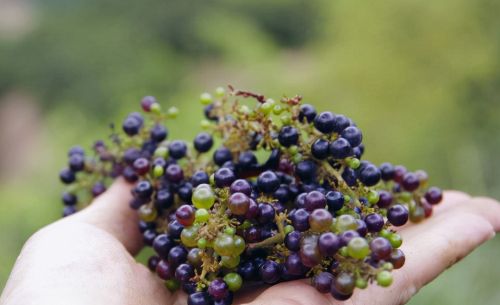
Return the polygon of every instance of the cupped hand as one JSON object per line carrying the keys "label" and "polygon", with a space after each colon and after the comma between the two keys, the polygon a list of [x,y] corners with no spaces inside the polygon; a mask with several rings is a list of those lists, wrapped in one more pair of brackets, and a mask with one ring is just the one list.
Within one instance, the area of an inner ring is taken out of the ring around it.
{"label": "cupped hand", "polygon": [[[59,304],[84,304],[129,305],[148,304],[176,305],[186,304],[186,295],[181,292],[171,294],[157,277],[145,267],[135,261],[133,257],[142,247],[142,237],[138,230],[136,213],[128,207],[130,196],[130,186],[120,179],[90,206],[76,214],[53,223],[34,234],[25,245],[16,263],[0,299],[0,305]],[[488,198],[472,198],[464,193],[451,191],[445,192],[444,201],[435,208],[433,216],[420,225],[407,225],[398,230],[404,239],[402,249],[407,257],[404,268],[394,271],[394,284],[387,289],[372,285],[364,290],[357,289],[351,299],[342,303],[335,300],[328,294],[320,294],[305,280],[282,283],[277,285],[238,292],[234,304],[269,305],[351,304],[404,304],[422,287],[459,260],[500,231],[500,203]]]}

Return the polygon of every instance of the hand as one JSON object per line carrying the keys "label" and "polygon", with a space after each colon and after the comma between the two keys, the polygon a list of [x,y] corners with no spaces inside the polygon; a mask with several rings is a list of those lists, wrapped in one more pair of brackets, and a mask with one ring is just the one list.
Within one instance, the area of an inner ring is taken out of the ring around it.
{"label": "hand", "polygon": [[[133,256],[140,250],[142,237],[137,229],[137,215],[128,206],[130,186],[120,180],[90,206],[77,214],[58,221],[42,229],[32,236],[23,248],[0,300],[0,305],[59,304],[128,304],[132,305],[141,304],[186,304],[185,294],[181,292],[170,294],[160,280],[145,267],[135,262]],[[462,192],[445,192],[444,202],[435,208],[433,216],[421,225],[408,225],[400,229],[404,242],[402,248],[406,255],[406,263],[403,268],[394,271],[394,284],[388,288],[381,288],[374,285],[365,290],[356,290],[352,298],[343,304],[404,304],[422,287],[442,272],[500,231],[500,203],[488,198],[471,198]],[[239,292],[234,304],[273,305],[341,304],[328,295],[319,293],[305,280],[278,284],[271,287]]]}

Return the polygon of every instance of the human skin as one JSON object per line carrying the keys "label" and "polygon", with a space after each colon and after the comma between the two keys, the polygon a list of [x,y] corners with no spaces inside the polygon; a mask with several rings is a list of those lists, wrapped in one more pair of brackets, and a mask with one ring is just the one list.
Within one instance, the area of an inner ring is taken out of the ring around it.
{"label": "human skin", "polygon": [[[134,256],[142,247],[142,237],[137,228],[137,213],[128,207],[130,196],[130,185],[119,179],[109,190],[96,199],[94,203],[80,212],[60,220],[41,229],[30,238],[23,247],[0,299],[0,305],[56,305],[60,304],[125,305],[149,304],[174,305],[186,304],[186,295],[182,292],[170,293],[159,279],[145,267],[134,260]],[[473,198],[463,192],[446,191],[442,203],[435,207],[433,216],[420,225],[409,224],[398,229],[404,240],[402,249],[406,255],[406,262],[403,268],[393,271],[394,283],[388,289],[372,285],[364,290],[356,290],[352,298],[344,302],[338,302],[328,294],[320,294],[305,280],[282,283],[273,286],[238,292],[234,304],[262,305],[363,304],[404,304],[421,288],[458,261],[500,231],[500,204],[493,199],[481,197]]]}

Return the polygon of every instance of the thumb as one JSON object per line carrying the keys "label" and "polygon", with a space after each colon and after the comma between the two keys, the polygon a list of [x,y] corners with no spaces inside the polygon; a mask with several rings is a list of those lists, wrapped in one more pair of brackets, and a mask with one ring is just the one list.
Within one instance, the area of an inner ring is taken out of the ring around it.
{"label": "thumb", "polygon": [[138,226],[139,221],[137,213],[129,207],[129,203],[132,198],[131,191],[131,185],[127,183],[122,179],[117,179],[107,191],[95,199],[91,205],[72,216],[68,217],[68,221],[82,221],[95,226],[106,231],[112,235],[123,244],[126,249],[134,256],[142,247],[142,236],[139,231]]}

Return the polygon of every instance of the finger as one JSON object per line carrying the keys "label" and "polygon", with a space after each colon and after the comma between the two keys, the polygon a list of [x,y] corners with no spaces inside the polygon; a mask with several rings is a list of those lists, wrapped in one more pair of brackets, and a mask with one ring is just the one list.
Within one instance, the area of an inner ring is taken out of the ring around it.
{"label": "finger", "polygon": [[68,221],[83,221],[106,231],[118,239],[131,254],[136,254],[142,246],[142,237],[138,229],[138,216],[136,212],[129,207],[129,203],[132,198],[130,190],[132,185],[126,183],[123,179],[117,179],[107,191],[95,199],[93,203],[89,206],[73,216],[68,218]]}
{"label": "finger", "polygon": [[[394,271],[394,284],[388,288],[381,288],[374,285],[368,289],[355,294],[356,304],[364,304],[370,300],[372,304],[405,304],[418,290],[431,281],[449,267],[467,255],[484,242],[492,238],[500,229],[500,204],[492,199],[484,198],[474,198],[467,201],[462,201],[451,208],[446,213],[442,213],[431,218],[423,224],[401,232],[404,241],[402,249],[406,256],[406,263],[402,269]],[[382,296],[373,303],[373,295]]]}
{"label": "finger", "polygon": [[[466,197],[457,193],[451,193],[443,203],[443,211],[448,209],[447,213],[439,213],[422,224],[407,228],[401,231],[404,241],[402,249],[406,256],[406,264],[402,269],[394,271],[394,284],[388,288],[382,288],[372,284],[367,290],[357,290],[352,298],[345,302],[339,302],[335,300],[328,294],[320,294],[306,281],[297,281],[276,285],[264,291],[248,304],[254,305],[267,304],[275,305],[340,304],[404,304],[422,287],[440,274],[447,268],[468,254],[481,244],[494,236],[495,232],[500,231],[500,204],[492,199],[482,198],[471,199],[464,201]],[[248,301],[255,294],[251,293],[245,297],[244,301]]]}

